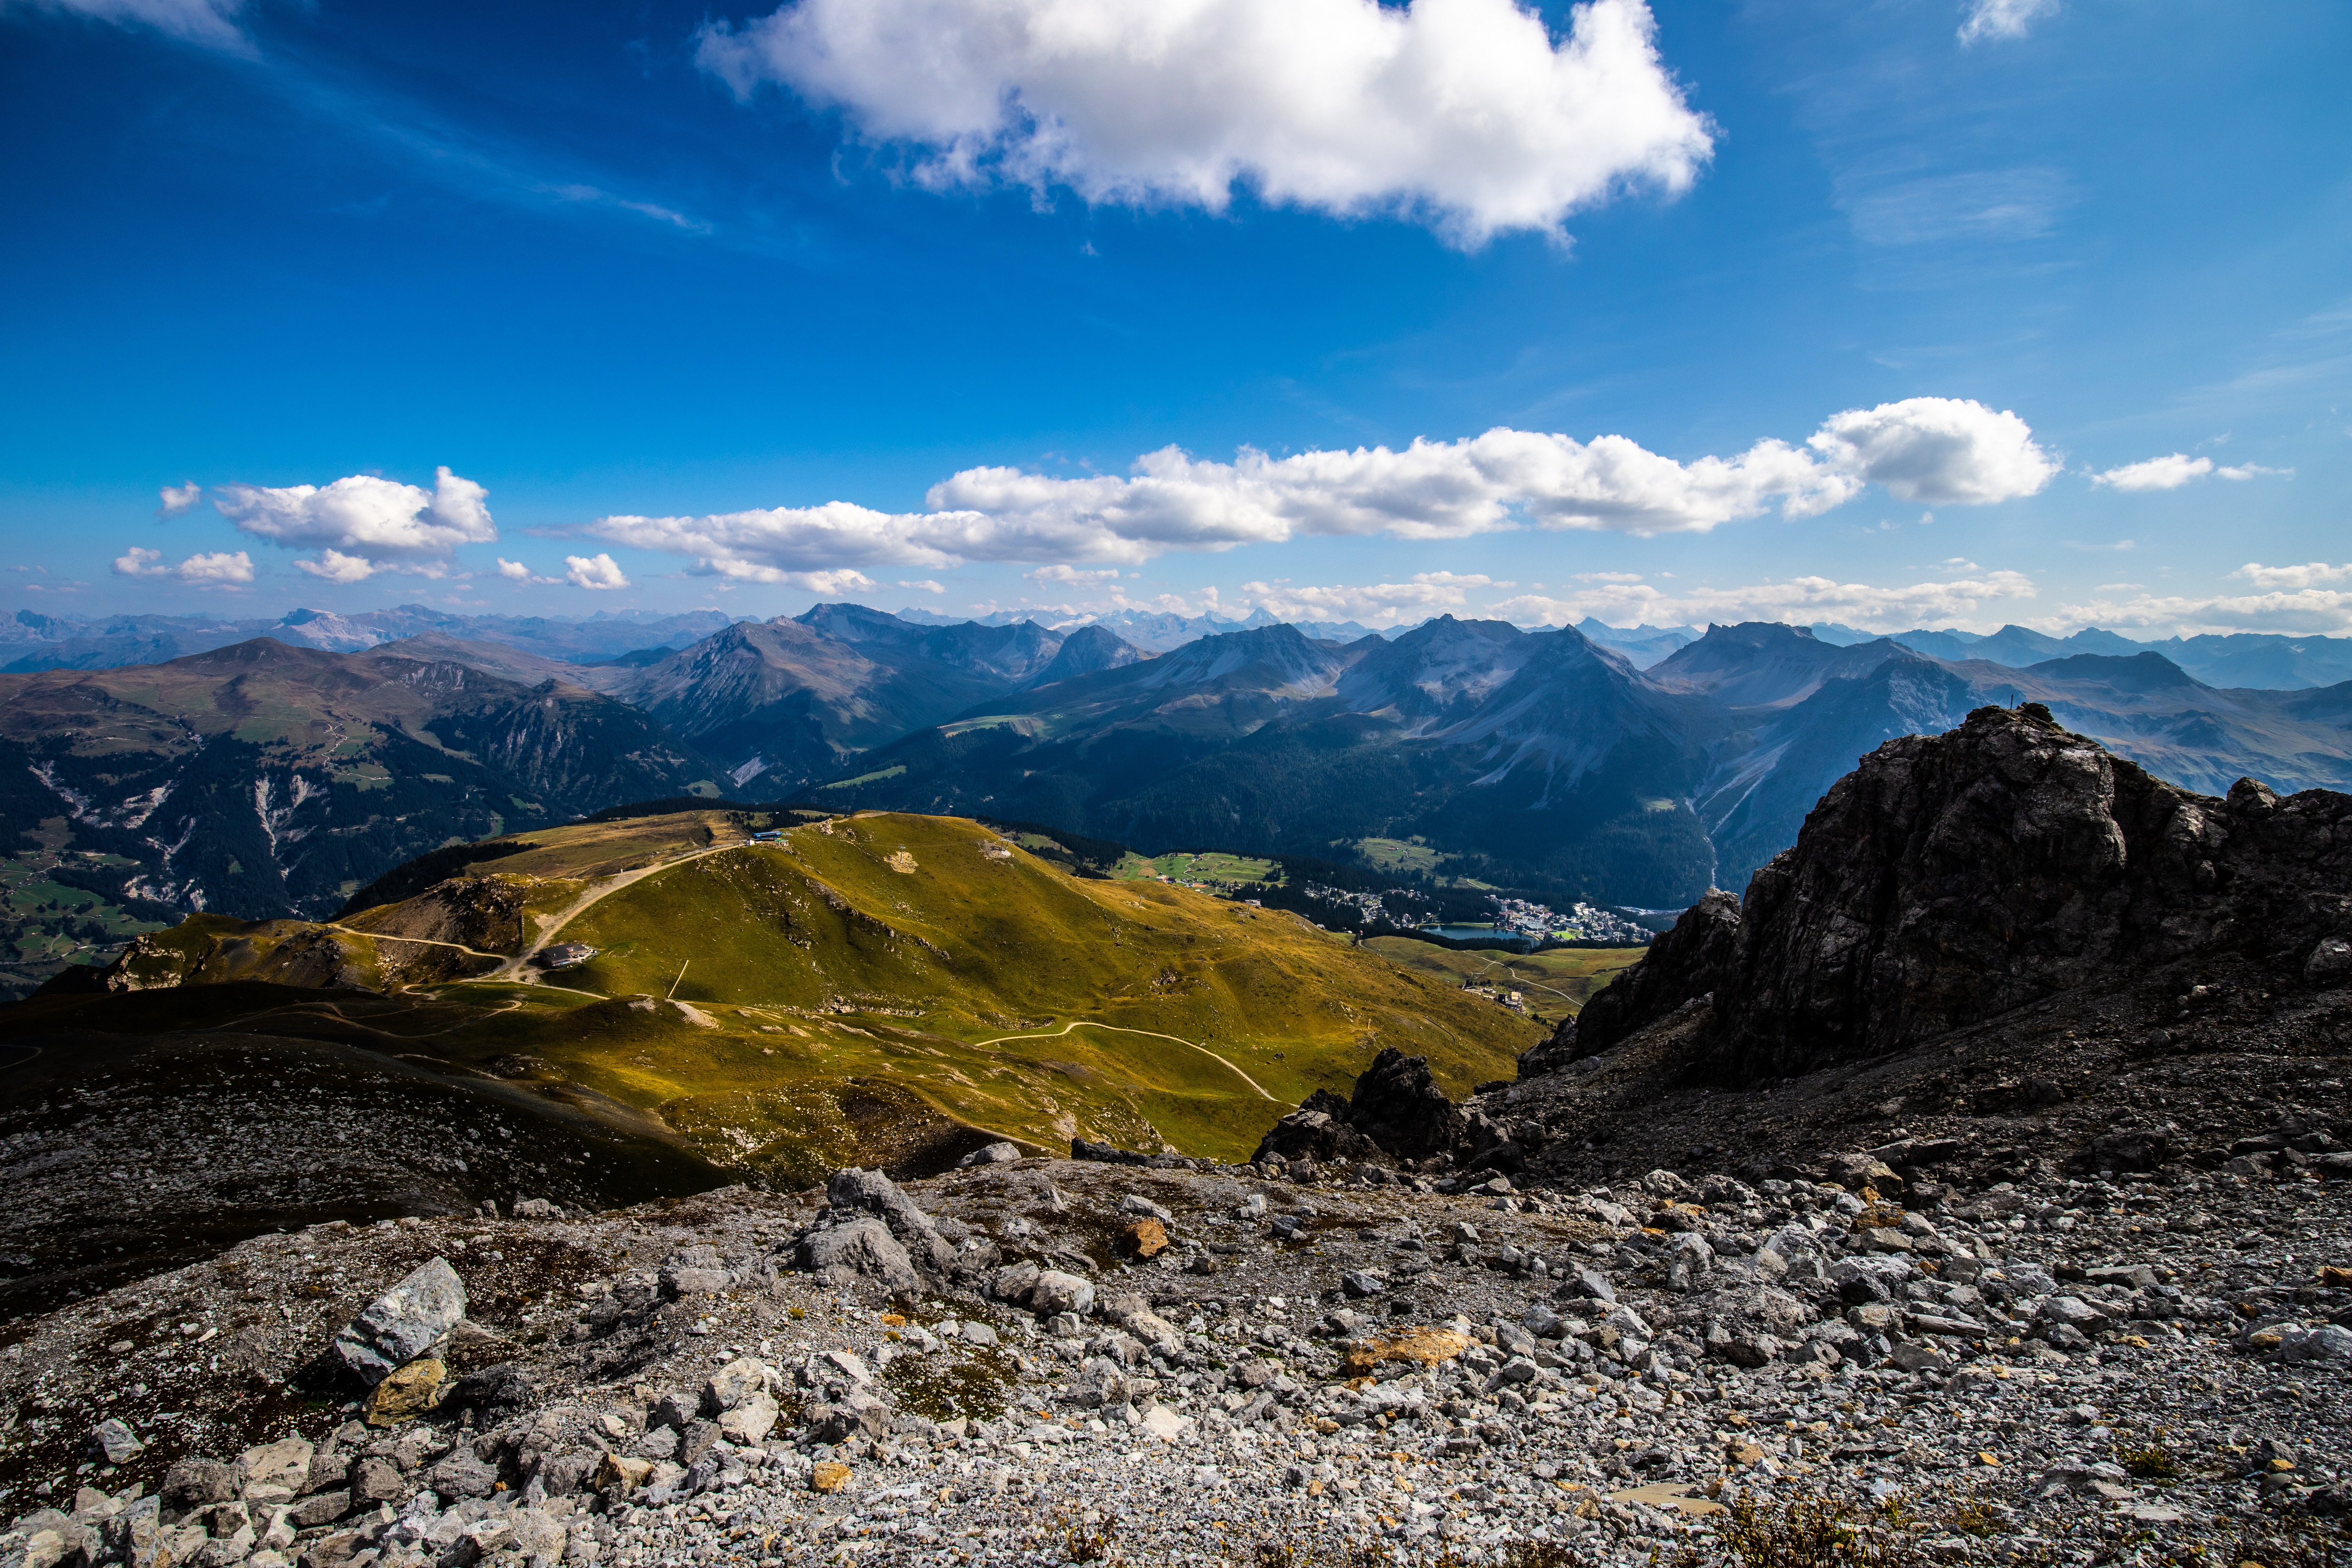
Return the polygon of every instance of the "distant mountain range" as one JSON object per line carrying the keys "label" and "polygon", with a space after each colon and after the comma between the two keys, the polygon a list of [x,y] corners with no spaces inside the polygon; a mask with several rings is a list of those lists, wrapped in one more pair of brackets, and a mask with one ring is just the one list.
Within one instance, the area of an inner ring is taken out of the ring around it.
{"label": "distant mountain range", "polygon": [[2248,773],[2284,790],[2352,784],[2352,684],[2300,690],[2214,689],[2156,653],[2078,653],[2018,668],[1984,658],[1937,659],[1891,637],[1841,647],[1798,627],[1765,623],[1713,628],[1644,669],[1573,628],[1542,632],[1442,616],[1398,637],[1333,646],[1281,625],[1202,638],[1157,658],[1003,694],[866,753],[813,795],[824,803],[1033,819],[1150,848],[1205,846],[1391,861],[1412,845],[1429,873],[1641,908],[1685,904],[1711,883],[1736,888],[1787,843],[1824,787],[1886,738],[1948,729],[1978,706],[2041,700],[2071,726],[2189,787],[2217,792]]}
{"label": "distant mountain range", "polygon": [[267,636],[287,645],[340,652],[361,651],[396,640],[426,634],[511,646],[550,659],[588,663],[649,647],[684,646],[728,626],[731,617],[714,610],[667,616],[598,616],[579,620],[530,616],[464,616],[411,605],[343,615],[299,608],[278,618],[233,619],[203,616],[127,616],[97,620],[24,610],[0,624],[0,673],[31,673],[52,668],[99,669],[162,662]]}
{"label": "distant mountain range", "polygon": [[[22,673],[58,668],[94,669],[162,661],[262,636],[332,651],[356,651],[425,634],[500,644],[561,662],[648,664],[743,619],[711,609],[670,616],[603,615],[583,618],[451,615],[420,604],[341,615],[301,608],[275,620],[152,616],[89,619],[24,610],[0,624],[0,672]],[[2155,650],[2210,686],[2296,689],[2352,680],[2352,638],[2242,633],[2139,642],[2095,627],[2061,638],[2012,625],[1991,634],[1916,628],[1885,637],[1939,659],[1985,661],[2018,668],[2081,653],[2126,656]],[[913,605],[886,618],[920,627],[1008,627],[1029,622],[1060,635],[1098,626],[1147,656],[1164,653],[1200,638],[1284,624],[1261,608],[1240,619],[1130,610],[1059,615],[1037,610],[1002,611],[961,619]],[[1707,627],[1612,626],[1589,616],[1574,629],[1645,670],[1705,636]],[[1370,628],[1350,620],[1290,623],[1310,640],[1353,642],[1370,635],[1394,641],[1415,627]],[[1882,639],[1880,636],[1831,622],[1805,627],[1822,643],[1847,647]]]}
{"label": "distant mountain range", "polygon": [[[2041,700],[2065,724],[2176,783],[2211,794],[2249,774],[2283,790],[2352,787],[2352,684],[2219,688],[2159,653],[2102,632],[2055,640],[2013,627],[1986,638],[1928,632],[1860,641],[1778,624],[1591,633],[1440,617],[1406,631],[1334,641],[1278,622],[1190,637],[1156,655],[1105,624],[926,623],[853,605],[821,605],[796,617],[755,621],[552,621],[454,617],[417,609],[272,622],[269,635],[146,666],[0,674],[0,802],[15,832],[0,934],[25,965],[58,958],[58,931],[119,937],[124,919],[190,910],[317,917],[358,886],[423,850],[634,801],[685,795],[987,816],[1115,839],[1151,853],[1187,847],[1312,856],[1428,884],[1515,889],[1549,900],[1675,910],[1712,884],[1736,888],[1782,847],[1826,785],[1886,738],[1948,729],[1978,706]],[[2168,647],[2209,667],[2325,674],[2345,648],[2331,639],[2199,638]],[[191,636],[193,620],[85,626],[18,619],[49,650],[91,658],[110,639]],[[380,640],[359,652],[289,645],[288,637]]]}
{"label": "distant mountain range", "polygon": [[258,638],[152,667],[0,676],[0,816],[10,827],[17,870],[49,887],[154,920],[205,909],[247,918],[298,913],[320,919],[382,871],[444,843],[562,822],[612,802],[714,790],[711,764],[642,711],[600,693],[551,679],[528,683],[482,667],[508,650],[467,643],[466,661],[383,648],[346,655]]}

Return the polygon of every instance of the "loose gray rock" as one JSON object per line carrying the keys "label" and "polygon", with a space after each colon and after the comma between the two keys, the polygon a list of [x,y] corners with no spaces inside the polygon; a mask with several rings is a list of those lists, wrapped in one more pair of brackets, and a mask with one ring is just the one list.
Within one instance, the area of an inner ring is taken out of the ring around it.
{"label": "loose gray rock", "polygon": [[126,1463],[142,1450],[144,1446],[122,1421],[110,1417],[92,1426],[89,1436],[89,1445],[107,1463],[119,1466]]}
{"label": "loose gray rock", "polygon": [[465,1316],[468,1301],[463,1282],[446,1259],[436,1257],[416,1269],[363,1310],[333,1342],[331,1352],[371,1388],[393,1371],[421,1355],[450,1331]]}

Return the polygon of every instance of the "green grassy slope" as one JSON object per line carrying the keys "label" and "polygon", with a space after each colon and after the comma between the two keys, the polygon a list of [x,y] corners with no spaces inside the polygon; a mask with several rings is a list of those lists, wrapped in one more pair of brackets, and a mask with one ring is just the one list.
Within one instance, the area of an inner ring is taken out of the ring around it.
{"label": "green grassy slope", "polygon": [[[707,1158],[802,1182],[843,1163],[919,1163],[994,1135],[1062,1148],[1073,1135],[1238,1160],[1276,1120],[1316,1088],[1343,1092],[1382,1045],[1425,1056],[1450,1092],[1501,1076],[1542,1031],[1526,1018],[1299,920],[1165,883],[1076,879],[969,820],[879,814],[798,824],[777,844],[747,841],[769,819],[715,811],[531,831],[532,848],[406,901],[355,914],[344,927],[200,920],[147,939],[123,973],[148,986],[236,979],[315,984],[352,983],[388,992],[415,1020],[374,1017],[368,1026],[437,1060],[534,1084],[549,1095],[645,1112]],[[501,978],[497,956],[558,941],[595,949],[585,963]],[[326,1002],[306,1026],[344,1038]]]}

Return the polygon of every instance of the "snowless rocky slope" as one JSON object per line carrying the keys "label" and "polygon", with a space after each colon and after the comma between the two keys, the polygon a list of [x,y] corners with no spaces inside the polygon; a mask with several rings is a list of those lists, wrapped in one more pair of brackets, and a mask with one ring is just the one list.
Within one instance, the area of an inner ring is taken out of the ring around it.
{"label": "snowless rocky slope", "polygon": [[[604,1215],[416,1221],[278,1235],[46,1317],[0,1354],[12,1515],[0,1562],[232,1564],[796,1563],[853,1546],[877,1561],[1253,1562],[1265,1546],[1371,1544],[1403,1558],[1551,1541],[1599,1563],[1723,1548],[1724,1506],[1745,1500],[1768,1519],[1798,1498],[1901,1504],[1893,1545],[1946,1560],[2109,1559],[2330,1529],[2347,1503],[2348,1275],[2315,1262],[2338,1253],[2348,1216],[2342,1184],[2256,1172],[2001,1184],[1901,1208],[1839,1185],[1666,1173],[1591,1191],[1427,1193],[1427,1180],[1297,1184],[1250,1168],[1168,1169],[1021,1159],[899,1187],[865,1172],[795,1199],[734,1190]],[[1898,1179],[1859,1152],[1841,1171],[1863,1188]]]}
{"label": "snowless rocky slope", "polygon": [[[2177,900],[2203,935],[2116,945],[2070,979],[2047,952],[2098,921],[2017,918],[2018,955],[1979,942],[2000,867],[1912,876],[1937,823],[1984,813],[2000,780],[1955,763],[1972,746],[2054,757],[2077,744],[2029,710],[1876,753],[1778,868],[1796,902],[1712,900],[1632,976],[1613,1022],[1530,1052],[1519,1082],[1453,1105],[1415,1059],[1384,1052],[1345,1100],[1318,1095],[1241,1167],[1081,1146],[1065,1162],[993,1145],[951,1173],[902,1185],[861,1170],[791,1196],[734,1189],[593,1215],[533,1199],[505,1213],[281,1233],[0,1330],[0,1567],[397,1568],[865,1560],[922,1563],[1740,1562],[1742,1565],[2340,1562],[2352,1489],[2352,1124],[2346,1109],[2347,980],[2328,957],[2347,929],[2326,904],[2341,797],[2174,805],[2202,815],[2214,888],[2298,889],[2299,904]],[[1745,953],[1790,950],[1820,976],[1825,952],[1947,954],[1805,993],[1844,1001],[1834,1047],[1757,1068],[1726,1064]],[[1969,967],[2043,976],[2033,994],[1864,1049],[1876,1019],[1921,1017],[1913,992],[1966,998]],[[2117,790],[2077,755],[2069,786],[2032,796],[2055,863],[2075,861]],[[1903,832],[1851,812],[1896,763],[1930,779]],[[2326,829],[2267,863],[2246,858],[2253,809]],[[2073,907],[2090,910],[2147,858],[2091,858]]]}

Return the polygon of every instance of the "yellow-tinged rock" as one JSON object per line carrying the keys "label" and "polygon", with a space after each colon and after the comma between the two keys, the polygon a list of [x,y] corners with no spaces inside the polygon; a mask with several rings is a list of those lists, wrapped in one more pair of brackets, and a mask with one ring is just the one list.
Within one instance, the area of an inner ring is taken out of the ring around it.
{"label": "yellow-tinged rock", "polygon": [[1456,1331],[1415,1326],[1394,1333],[1373,1335],[1349,1347],[1342,1363],[1341,1376],[1359,1377],[1370,1375],[1381,1362],[1408,1361],[1430,1366],[1463,1354],[1472,1342],[1467,1336]]}
{"label": "yellow-tinged rock", "polygon": [[1751,1442],[1734,1442],[1727,1445],[1727,1458],[1730,1463],[1743,1468],[1752,1466],[1761,1462],[1765,1457],[1765,1451],[1758,1445]]}
{"label": "yellow-tinged rock", "polygon": [[1130,1256],[1140,1258],[1150,1258],[1157,1256],[1167,1248],[1169,1241],[1163,1223],[1156,1218],[1146,1217],[1130,1224],[1122,1234],[1120,1239],[1120,1248]]}
{"label": "yellow-tinged rock", "polygon": [[834,1461],[819,1461],[813,1466],[809,1483],[811,1490],[823,1494],[832,1494],[840,1491],[850,1481],[852,1471],[848,1466]]}
{"label": "yellow-tinged rock", "polygon": [[2317,1271],[2317,1283],[2324,1287],[2352,1288],[2352,1268],[2331,1266],[2321,1266]]}
{"label": "yellow-tinged rock", "polygon": [[1986,1467],[1998,1468],[2000,1464],[2000,1458],[1989,1451],[1980,1451],[1976,1457],[1979,1464]]}
{"label": "yellow-tinged rock", "polygon": [[1689,1515],[1705,1515],[1727,1512],[1723,1505],[1705,1499],[1690,1496],[1686,1482],[1657,1482],[1613,1493],[1611,1500],[1640,1503],[1654,1509]]}
{"label": "yellow-tinged rock", "polygon": [[633,1491],[645,1485],[654,1471],[654,1460],[606,1452],[601,1460],[593,1480],[593,1489],[600,1492],[617,1490],[625,1492]]}
{"label": "yellow-tinged rock", "polygon": [[373,1426],[389,1426],[416,1418],[437,1407],[443,1399],[447,1370],[440,1360],[427,1357],[407,1363],[388,1374],[370,1394],[364,1407],[365,1421]]}

